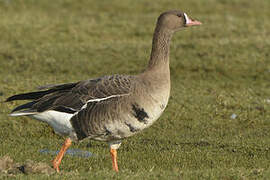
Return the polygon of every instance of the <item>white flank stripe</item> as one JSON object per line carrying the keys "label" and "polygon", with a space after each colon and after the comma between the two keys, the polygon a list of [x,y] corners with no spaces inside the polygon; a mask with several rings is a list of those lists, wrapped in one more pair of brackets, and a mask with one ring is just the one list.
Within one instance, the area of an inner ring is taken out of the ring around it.
{"label": "white flank stripe", "polygon": [[112,98],[117,97],[119,97],[124,96],[129,94],[122,94],[120,95],[112,95],[107,97],[95,99],[91,99],[86,102],[82,107],[81,110],[86,108],[88,103],[91,102],[98,102]]}

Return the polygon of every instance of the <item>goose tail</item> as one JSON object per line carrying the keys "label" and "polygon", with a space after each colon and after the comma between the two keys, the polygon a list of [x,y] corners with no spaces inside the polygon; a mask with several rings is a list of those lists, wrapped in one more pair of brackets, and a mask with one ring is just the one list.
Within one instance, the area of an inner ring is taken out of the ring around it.
{"label": "goose tail", "polygon": [[22,111],[18,111],[10,113],[9,115],[14,117],[19,116],[27,116],[37,114],[37,112],[35,111],[28,110],[24,110]]}

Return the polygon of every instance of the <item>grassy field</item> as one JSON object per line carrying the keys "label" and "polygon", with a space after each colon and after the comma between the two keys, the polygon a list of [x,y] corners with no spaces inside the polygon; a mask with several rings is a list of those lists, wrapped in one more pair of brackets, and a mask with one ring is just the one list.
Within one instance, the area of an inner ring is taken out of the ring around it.
{"label": "grassy field", "polygon": [[[222,0],[210,0],[198,1],[194,0],[178,1],[156,0],[158,1],[130,0],[100,1],[90,0],[73,1],[69,0],[50,1],[42,0],[0,0],[0,101],[15,93],[33,91],[40,85],[74,82],[107,74],[135,74],[140,72],[147,63],[151,48],[151,41],[156,19],[161,12],[171,9],[181,9],[189,15],[203,22],[203,26],[191,28],[177,33],[173,38],[170,61],[172,86],[171,97],[167,108],[159,120],[150,128],[138,135],[125,140],[118,152],[120,173],[116,174],[111,169],[111,160],[107,144],[93,141],[83,141],[71,147],[92,152],[96,155],[87,159],[65,155],[61,167],[62,173],[48,176],[40,174],[17,174],[16,179],[46,179],[50,178],[61,179],[201,179],[270,179],[270,29],[270,1]],[[29,159],[50,164],[55,155],[39,153],[41,149],[59,150],[64,139],[55,134],[49,126],[26,117],[14,118],[8,116],[9,111],[21,102],[0,103],[0,157],[8,155],[16,161],[22,163]]]}

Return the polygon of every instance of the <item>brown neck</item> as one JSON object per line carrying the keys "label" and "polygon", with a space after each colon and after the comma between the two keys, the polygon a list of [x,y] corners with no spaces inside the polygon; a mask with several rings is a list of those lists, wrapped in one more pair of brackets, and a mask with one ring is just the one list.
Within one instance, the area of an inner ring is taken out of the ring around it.
{"label": "brown neck", "polygon": [[170,47],[170,43],[172,35],[172,33],[165,30],[157,26],[155,30],[152,45],[152,49],[149,63],[147,69],[148,70],[159,70],[159,71],[163,69],[169,70],[169,56],[170,50],[169,52]]}
{"label": "brown neck", "polygon": [[155,90],[152,91],[160,91],[160,89],[164,89],[169,92],[170,90],[170,79],[169,58],[169,53],[170,43],[172,35],[173,34],[169,32],[158,28],[160,26],[157,26],[157,27],[154,34],[152,46],[152,50],[148,66],[145,70],[141,75],[144,80],[144,82],[149,83],[148,88],[151,87]]}

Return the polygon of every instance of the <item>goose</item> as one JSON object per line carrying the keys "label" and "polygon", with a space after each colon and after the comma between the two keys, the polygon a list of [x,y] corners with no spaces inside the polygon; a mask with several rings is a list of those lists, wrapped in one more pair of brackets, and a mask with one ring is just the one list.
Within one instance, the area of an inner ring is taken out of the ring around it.
{"label": "goose", "polygon": [[117,155],[117,150],[120,146],[123,139],[139,133],[144,129],[150,126],[160,117],[168,103],[170,92],[170,72],[169,65],[170,43],[173,33],[187,27],[201,25],[201,22],[193,19],[181,11],[177,10],[173,10],[164,12],[158,17],[152,43],[152,48],[149,62],[146,68],[138,75],[120,75],[116,74],[72,83],[45,86],[38,91],[13,95],[5,100],[8,102],[18,100],[29,100],[30,102],[21,105],[12,110],[10,116],[27,116],[49,124],[53,128],[55,133],[60,135],[66,137],[65,141],[60,151],[52,162],[54,168],[58,173],[60,164],[65,153],[72,143],[86,139],[108,142],[109,147],[112,160],[112,166],[114,171],[118,172]]}

